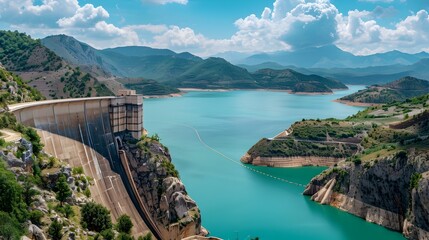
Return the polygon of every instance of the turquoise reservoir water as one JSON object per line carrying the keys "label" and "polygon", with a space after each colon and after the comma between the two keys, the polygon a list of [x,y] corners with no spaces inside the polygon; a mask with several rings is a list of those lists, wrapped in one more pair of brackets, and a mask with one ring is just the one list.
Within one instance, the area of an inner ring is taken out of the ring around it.
{"label": "turquoise reservoir water", "polygon": [[[249,239],[257,236],[263,240],[267,239],[370,240],[389,240],[404,239],[400,234],[376,225],[329,206],[323,206],[302,195],[304,188],[253,172],[236,163],[243,154],[262,137],[270,137],[287,128],[294,122],[306,118],[323,118],[332,117],[343,118],[362,109],[332,102],[333,100],[363,88],[358,86],[352,86],[346,91],[339,91],[332,95],[306,96],[289,94],[282,92],[251,91],[211,92],[191,92],[182,97],[144,100],[144,123],[150,134],[158,133],[163,143],[170,149],[174,162],[189,193],[201,209],[204,225],[213,235],[226,239]],[[323,171],[323,167],[314,167],[279,169],[258,167],[257,169],[268,174],[302,184],[307,184],[311,178]],[[198,131],[203,141],[233,160],[228,160],[200,142],[193,128]]]}

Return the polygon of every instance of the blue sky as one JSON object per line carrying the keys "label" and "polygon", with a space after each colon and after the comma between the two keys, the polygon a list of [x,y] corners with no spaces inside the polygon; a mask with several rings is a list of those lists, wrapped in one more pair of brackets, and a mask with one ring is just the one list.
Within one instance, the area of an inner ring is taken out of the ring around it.
{"label": "blue sky", "polygon": [[397,50],[411,53],[429,50],[429,3],[425,0],[268,0],[84,0],[0,0],[0,24],[2,28],[22,31],[39,38],[54,34],[68,34],[97,48],[102,48],[126,45],[145,45],[158,48],[169,48],[176,51],[188,51],[198,55],[207,56],[227,51],[252,52],[293,51],[300,48],[320,46],[334,44],[346,51],[361,55]]}

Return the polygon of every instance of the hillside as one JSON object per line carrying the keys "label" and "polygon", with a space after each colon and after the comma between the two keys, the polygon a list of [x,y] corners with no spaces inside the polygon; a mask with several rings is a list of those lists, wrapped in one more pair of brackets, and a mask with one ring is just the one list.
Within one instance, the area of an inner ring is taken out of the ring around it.
{"label": "hillside", "polygon": [[23,82],[21,78],[7,71],[0,65],[0,112],[3,112],[6,106],[9,104],[42,100],[44,98],[39,91],[31,87],[27,84]]}
{"label": "hillside", "polygon": [[96,66],[111,74],[121,77],[132,77],[130,78],[142,77],[166,81],[182,73],[186,70],[195,62],[203,60],[189,53],[176,53],[167,49],[157,49],[141,46],[135,46],[111,48],[100,50],[96,49],[85,43],[79,41],[70,36],[62,35],[56,35],[44,38],[41,41],[45,46],[69,62],[81,66]]}
{"label": "hillside", "polygon": [[196,88],[204,88],[213,89],[218,88],[222,89],[237,88],[257,88],[259,87],[255,82],[252,75],[246,71],[246,70],[231,64],[225,60],[220,58],[209,58],[196,64],[180,75],[170,84],[177,87]]}
{"label": "hillside", "polygon": [[347,89],[347,86],[338,81],[329,79],[316,75],[308,75],[302,74],[290,69],[282,70],[263,69],[258,71],[253,74],[255,79],[259,84],[265,88],[274,89],[289,89],[293,92],[332,92],[332,89]]}
{"label": "hillside", "polygon": [[49,36],[43,39],[41,39],[41,43],[46,47],[65,60],[70,63],[75,65],[82,66],[95,66],[100,68],[109,73],[115,74],[119,73],[117,69],[111,65],[105,62],[99,54],[99,50],[96,49],[85,43],[78,41],[72,37],[65,35],[55,35],[53,36]]}
{"label": "hillside", "polygon": [[358,103],[379,104],[393,102],[398,101],[396,102],[404,101],[405,99],[423,95],[429,93],[429,81],[424,80],[411,77],[405,77],[398,80],[382,85],[374,85],[367,88],[356,93],[340,98],[339,101],[343,101],[347,103]]}
{"label": "hillside", "polygon": [[426,239],[429,235],[428,194],[429,165],[427,161],[429,154],[429,94],[417,98],[413,98],[403,102],[393,103],[369,108],[343,120],[334,119],[316,120],[304,120],[294,123],[291,127],[272,139],[262,139],[251,148],[242,158],[242,162],[251,164],[278,167],[290,167],[312,165],[323,165],[331,167],[314,178],[307,187],[304,194],[311,196],[312,200],[337,207],[367,220],[404,233],[409,239]]}
{"label": "hillside", "polygon": [[154,80],[145,79],[141,78],[122,78],[116,80],[121,83],[125,88],[130,89],[136,90],[137,94],[141,94],[147,96],[151,96],[168,95],[177,93],[181,93],[179,89],[161,84],[158,82]]}
{"label": "hillside", "polygon": [[101,96],[110,95],[113,93],[99,82],[95,76],[78,68],[68,64],[59,57],[54,52],[43,46],[39,40],[35,40],[23,33],[7,31],[0,31],[1,50],[0,58],[2,63],[6,69],[15,73],[21,77],[26,83],[39,90],[46,98],[51,99],[77,97]]}

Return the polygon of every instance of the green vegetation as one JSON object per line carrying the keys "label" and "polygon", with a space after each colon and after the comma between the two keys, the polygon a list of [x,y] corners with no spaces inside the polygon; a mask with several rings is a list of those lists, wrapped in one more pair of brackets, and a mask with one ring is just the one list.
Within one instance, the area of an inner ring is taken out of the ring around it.
{"label": "green vegetation", "polygon": [[400,102],[404,101],[409,98],[423,95],[429,93],[429,83],[428,81],[411,77],[405,77],[398,80],[382,85],[374,85],[367,88],[358,92],[341,98],[340,100],[344,100],[353,102],[370,103],[374,103],[378,104],[385,103]]}
{"label": "green vegetation", "polygon": [[105,230],[110,229],[112,228],[112,224],[110,214],[110,212],[104,207],[102,205],[91,202],[86,204],[81,208],[81,225],[91,231],[101,232]]}
{"label": "green vegetation", "polygon": [[23,33],[8,31],[0,31],[0,61],[8,70],[15,71],[51,71],[58,70],[62,65],[61,59],[50,50],[42,46],[40,40],[35,40]]}
{"label": "green vegetation", "polygon": [[21,239],[21,237],[24,233],[23,228],[21,223],[19,223],[17,219],[6,212],[0,211],[0,236],[4,239],[17,240]]}
{"label": "green vegetation", "polygon": [[140,236],[138,239],[139,240],[152,240],[152,235],[150,232],[148,233],[144,236]]}
{"label": "green vegetation", "polygon": [[[99,96],[103,96],[114,95],[104,84],[100,84],[91,74],[87,73],[81,71],[79,67],[73,69],[71,75],[68,71],[62,78],[62,82],[64,82],[63,93],[67,93],[73,98],[90,97],[94,95]],[[93,92],[93,87],[95,90],[95,95]]]}
{"label": "green vegetation", "polygon": [[411,175],[410,182],[410,190],[417,188],[418,186],[419,181],[422,179],[422,174],[418,173],[413,173],[413,175]]}
{"label": "green vegetation", "polygon": [[117,231],[121,233],[130,234],[131,232],[132,226],[133,228],[133,224],[131,221],[130,217],[126,215],[121,215],[117,220],[116,226],[115,227]]}
{"label": "green vegetation", "polygon": [[5,70],[0,68],[0,108],[4,108],[8,104],[18,103],[21,102],[36,101],[44,99],[40,92],[23,82],[21,78]]}
{"label": "green vegetation", "polygon": [[165,85],[154,80],[142,79],[143,78],[131,79],[126,78],[124,79],[120,79],[116,80],[122,83],[123,83],[126,88],[135,90],[139,94],[150,96],[155,95],[166,95],[170,94],[179,93],[180,91],[179,89]]}
{"label": "green vegetation", "polygon": [[248,152],[251,156],[272,157],[283,157],[306,156],[331,157],[340,158],[345,158],[353,155],[358,150],[356,145],[352,144],[345,144],[341,146],[335,143],[319,143],[303,141],[296,141],[291,138],[280,140],[269,140],[264,138],[252,147]]}
{"label": "green vegetation", "polygon": [[298,139],[302,139],[319,140],[324,141],[328,138],[337,139],[341,139],[352,138],[363,131],[369,130],[370,127],[364,124],[344,123],[339,124],[338,120],[332,119],[334,120],[323,120],[325,121],[317,120],[308,120],[304,122],[298,122],[292,125],[293,131],[293,136]]}
{"label": "green vegetation", "polygon": [[14,174],[12,172],[8,171],[3,160],[0,158],[0,236],[3,236],[7,239],[20,239],[24,232],[22,227],[25,221],[29,218],[29,214],[27,210],[27,205],[24,200],[23,191],[22,187],[17,181]]}
{"label": "green vegetation", "polygon": [[[381,106],[370,107],[344,120],[331,119],[319,120],[303,120],[292,125],[290,129],[292,133],[287,136],[270,139],[263,139],[249,149],[250,159],[242,158],[246,163],[257,157],[282,157],[305,156],[326,157],[345,158],[356,165],[362,164],[369,168],[368,162],[394,156],[411,147],[419,149],[428,149],[429,121],[429,114],[428,107],[429,95],[423,96]],[[408,114],[408,118],[403,117]],[[386,110],[390,113],[385,114]]]}
{"label": "green vegetation", "polygon": [[262,69],[253,74],[255,79],[263,88],[276,89],[283,89],[290,90],[293,92],[332,92],[332,89],[347,89],[347,86],[338,81],[330,79],[325,78],[317,75],[305,75],[289,69],[284,70]]}
{"label": "green vegetation", "polygon": [[49,236],[54,240],[61,240],[61,239],[63,235],[62,231],[63,225],[55,219],[50,225],[48,231]]}

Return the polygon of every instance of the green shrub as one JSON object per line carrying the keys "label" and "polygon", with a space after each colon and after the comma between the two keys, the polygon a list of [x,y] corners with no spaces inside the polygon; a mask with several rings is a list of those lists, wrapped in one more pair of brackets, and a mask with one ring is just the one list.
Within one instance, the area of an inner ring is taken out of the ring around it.
{"label": "green shrub", "polygon": [[40,227],[42,226],[42,222],[41,220],[44,215],[44,213],[39,210],[32,210],[34,211],[30,211],[29,216],[29,220],[34,224]]}
{"label": "green shrub", "polygon": [[81,209],[81,225],[91,231],[101,232],[101,231],[112,228],[112,224],[110,214],[110,212],[104,207],[102,205],[91,202],[90,203],[86,203]]}
{"label": "green shrub", "polygon": [[419,181],[422,179],[422,174],[418,173],[413,173],[410,179],[410,190],[414,189],[414,188],[418,187],[418,185]]}
{"label": "green shrub", "polygon": [[134,240],[134,239],[131,235],[124,233],[120,233],[118,237],[115,239],[120,240]]}
{"label": "green shrub", "polygon": [[17,220],[7,213],[2,211],[0,211],[0,235],[2,239],[19,240],[21,239],[21,237],[24,233],[23,229],[21,225]]}
{"label": "green shrub", "polygon": [[115,227],[117,231],[121,233],[125,233],[130,234],[133,226],[133,224],[129,216],[125,215],[121,215],[117,220],[117,223]]}
{"label": "green shrub", "polygon": [[87,197],[89,197],[87,198],[91,197],[91,192],[89,188],[88,187],[84,190],[83,194]]}
{"label": "green shrub", "polygon": [[78,166],[80,167],[76,167],[72,169],[72,174],[74,175],[83,174],[84,172],[84,171],[82,166]]}
{"label": "green shrub", "polygon": [[63,225],[55,219],[50,225],[48,229],[48,234],[51,238],[53,240],[61,240],[61,239],[63,235],[62,231]]}

